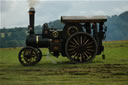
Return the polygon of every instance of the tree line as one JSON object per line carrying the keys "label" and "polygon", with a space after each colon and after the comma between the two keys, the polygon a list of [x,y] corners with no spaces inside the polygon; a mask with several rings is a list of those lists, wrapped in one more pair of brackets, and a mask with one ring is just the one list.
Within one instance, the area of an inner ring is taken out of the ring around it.
{"label": "tree line", "polygon": [[[108,41],[117,40],[128,40],[128,32],[127,34],[128,30],[128,11],[126,11],[119,15],[114,15],[110,17],[108,16],[107,22],[105,23],[108,29],[106,34],[107,36],[106,40]],[[26,46],[25,45],[25,41],[26,37],[28,34],[28,28],[26,27],[17,27],[13,28],[4,28],[0,29],[0,48],[16,47]],[[62,24],[60,20],[56,20],[54,21],[48,23],[48,24],[50,28],[63,29],[64,25],[65,24]],[[42,32],[42,26],[40,25],[36,26],[35,27],[35,33],[37,33],[41,34]]]}

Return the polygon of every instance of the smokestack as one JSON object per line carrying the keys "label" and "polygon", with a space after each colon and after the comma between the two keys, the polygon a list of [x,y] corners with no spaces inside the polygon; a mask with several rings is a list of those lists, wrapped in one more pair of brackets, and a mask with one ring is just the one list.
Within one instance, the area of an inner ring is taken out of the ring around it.
{"label": "smokestack", "polygon": [[34,20],[35,10],[32,6],[29,11],[29,26],[30,34],[34,34]]}

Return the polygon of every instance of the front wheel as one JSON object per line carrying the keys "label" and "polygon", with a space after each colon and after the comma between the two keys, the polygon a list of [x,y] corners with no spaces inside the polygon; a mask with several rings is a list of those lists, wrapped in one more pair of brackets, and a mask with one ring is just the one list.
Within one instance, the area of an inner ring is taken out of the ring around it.
{"label": "front wheel", "polygon": [[67,57],[74,63],[84,63],[92,61],[96,55],[97,51],[97,44],[95,40],[90,34],[82,32],[77,32],[79,33],[76,33],[70,36],[66,43],[65,50]]}
{"label": "front wheel", "polygon": [[34,65],[40,61],[41,57],[41,55],[39,53],[39,49],[36,49],[32,47],[24,47],[24,49],[23,47],[19,53],[19,60],[22,65],[26,66],[30,66]]}

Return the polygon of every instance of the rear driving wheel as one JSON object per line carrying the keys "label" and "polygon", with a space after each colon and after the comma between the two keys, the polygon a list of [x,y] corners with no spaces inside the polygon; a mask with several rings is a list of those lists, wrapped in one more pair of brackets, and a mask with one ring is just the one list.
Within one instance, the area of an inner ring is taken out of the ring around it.
{"label": "rear driving wheel", "polygon": [[79,33],[76,33],[70,36],[66,43],[65,50],[67,57],[74,63],[84,63],[89,62],[93,60],[97,52],[97,45],[95,40],[92,36],[87,33],[81,32],[77,32]]}

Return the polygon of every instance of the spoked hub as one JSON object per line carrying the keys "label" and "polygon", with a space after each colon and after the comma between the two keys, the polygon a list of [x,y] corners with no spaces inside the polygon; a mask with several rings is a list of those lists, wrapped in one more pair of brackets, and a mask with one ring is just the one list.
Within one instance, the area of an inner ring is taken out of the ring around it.
{"label": "spoked hub", "polygon": [[35,65],[37,63],[41,60],[42,54],[39,53],[42,52],[38,49],[37,48],[35,49],[32,47],[26,47],[22,49],[19,54],[19,60],[22,65],[27,66]]}
{"label": "spoked hub", "polygon": [[65,48],[66,53],[68,58],[74,63],[83,63],[87,62],[92,61],[92,58],[93,60],[97,52],[97,45],[95,39],[90,35],[87,33],[79,32],[77,33],[76,33],[70,36],[71,37],[67,40]]}
{"label": "spoked hub", "polygon": [[75,26],[71,26],[67,29],[67,33],[69,36],[79,31],[78,29],[80,29]]}
{"label": "spoked hub", "polygon": [[67,38],[71,36],[73,34],[77,32],[82,32],[83,30],[81,25],[79,24],[73,23],[69,23],[71,24],[66,24],[64,27],[63,32],[63,36],[67,41]]}

